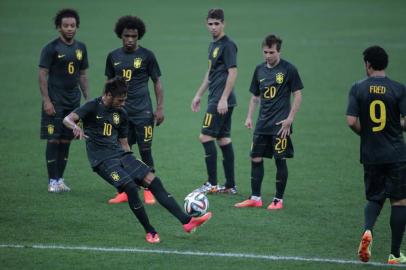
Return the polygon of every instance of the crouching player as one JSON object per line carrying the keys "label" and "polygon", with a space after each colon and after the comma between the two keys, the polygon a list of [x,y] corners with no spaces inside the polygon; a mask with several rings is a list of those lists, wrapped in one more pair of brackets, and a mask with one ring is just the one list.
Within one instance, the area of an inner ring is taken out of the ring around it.
{"label": "crouching player", "polygon": [[[135,158],[130,151],[127,139],[127,125],[128,121],[126,111],[122,108],[125,102],[127,95],[127,84],[124,78],[120,77],[116,77],[106,82],[103,95],[89,102],[78,108],[64,118],[63,122],[68,128],[72,129],[75,137],[81,139],[86,139],[86,145],[89,162],[94,171],[119,191],[127,194],[130,208],[144,228],[146,232],[146,241],[150,243],[156,243],[160,242],[159,235],[155,229],[150,223],[146,212],[138,195],[138,186],[148,187],[159,203],[163,206],[183,224],[183,229],[188,233],[192,232],[196,228],[210,219],[212,214],[209,212],[202,216],[197,218],[191,217],[183,212],[170,193],[168,193],[163,186],[160,179],[152,173],[151,168]],[[77,125],[78,120],[82,120],[83,125],[83,129]]]}

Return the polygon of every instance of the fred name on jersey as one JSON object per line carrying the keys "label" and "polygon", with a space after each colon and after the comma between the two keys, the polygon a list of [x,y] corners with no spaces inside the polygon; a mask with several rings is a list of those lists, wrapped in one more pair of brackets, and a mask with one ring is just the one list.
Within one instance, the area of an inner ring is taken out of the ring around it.
{"label": "fred name on jersey", "polygon": [[386,92],[386,88],[385,86],[377,85],[371,85],[369,88],[369,93],[374,94],[385,94]]}

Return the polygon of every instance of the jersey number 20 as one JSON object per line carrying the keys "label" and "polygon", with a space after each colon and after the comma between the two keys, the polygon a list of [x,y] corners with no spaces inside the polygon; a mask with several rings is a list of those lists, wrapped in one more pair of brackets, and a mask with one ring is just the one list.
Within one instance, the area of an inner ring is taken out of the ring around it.
{"label": "jersey number 20", "polygon": [[[369,108],[370,116],[372,122],[379,125],[372,128],[373,133],[374,132],[378,132],[384,129],[386,124],[386,108],[384,103],[380,100],[376,100],[372,101]],[[378,114],[379,116],[376,115]]]}

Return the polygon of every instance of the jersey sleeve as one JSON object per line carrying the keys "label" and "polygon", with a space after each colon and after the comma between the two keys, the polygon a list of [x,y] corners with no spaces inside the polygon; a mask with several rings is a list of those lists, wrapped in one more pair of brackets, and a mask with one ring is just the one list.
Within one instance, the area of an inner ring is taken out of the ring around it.
{"label": "jersey sleeve", "polygon": [[52,43],[50,43],[43,48],[41,52],[40,59],[39,67],[43,68],[50,69],[51,66],[53,61],[53,57],[55,53],[55,51],[53,48]]}
{"label": "jersey sleeve", "polygon": [[223,58],[224,64],[227,69],[235,67],[237,67],[237,48],[235,44],[231,42],[224,47],[223,56]]}
{"label": "jersey sleeve", "polygon": [[348,100],[348,104],[347,108],[346,115],[358,117],[359,115],[359,106],[357,101],[356,88],[357,90],[356,85],[353,85],[349,93]]}
{"label": "jersey sleeve", "polygon": [[118,129],[118,138],[127,138],[128,134],[128,116],[125,110],[122,110],[122,114],[120,125]]}
{"label": "jersey sleeve", "polygon": [[161,72],[159,66],[159,65],[154,54],[151,51],[149,58],[147,69],[149,75],[154,82],[161,76]]}
{"label": "jersey sleeve", "polygon": [[400,100],[399,104],[400,112],[402,116],[402,117],[406,117],[406,87],[404,84],[403,86],[403,91],[402,91],[403,93]]}
{"label": "jersey sleeve", "polygon": [[299,74],[297,68],[293,66],[291,66],[291,70],[290,71],[291,75],[291,79],[289,85],[291,93],[292,92],[294,92],[298,90],[302,90],[304,88]]}
{"label": "jersey sleeve", "polygon": [[108,79],[111,79],[115,77],[115,73],[114,66],[113,66],[111,53],[107,56],[106,60],[105,75]]}
{"label": "jersey sleeve", "polygon": [[83,44],[82,43],[83,49],[83,61],[82,61],[80,66],[80,70],[83,70],[88,69],[89,65],[88,60],[88,55],[86,46]]}
{"label": "jersey sleeve", "polygon": [[259,82],[258,84],[257,74],[258,68],[256,68],[253,75],[250,87],[250,91],[253,95],[258,96],[260,95]]}

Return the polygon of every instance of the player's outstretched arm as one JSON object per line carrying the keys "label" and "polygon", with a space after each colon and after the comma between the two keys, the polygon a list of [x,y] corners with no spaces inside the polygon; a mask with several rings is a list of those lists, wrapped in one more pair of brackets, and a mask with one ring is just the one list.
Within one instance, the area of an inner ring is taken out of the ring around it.
{"label": "player's outstretched arm", "polygon": [[81,127],[80,127],[76,124],[80,119],[79,117],[76,113],[72,112],[70,114],[65,117],[63,121],[64,125],[72,130],[74,134],[75,138],[82,139],[87,139],[88,137],[88,136],[84,134],[84,132]]}

